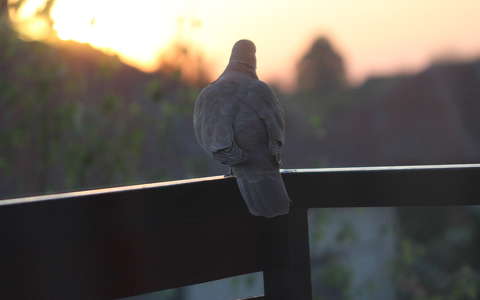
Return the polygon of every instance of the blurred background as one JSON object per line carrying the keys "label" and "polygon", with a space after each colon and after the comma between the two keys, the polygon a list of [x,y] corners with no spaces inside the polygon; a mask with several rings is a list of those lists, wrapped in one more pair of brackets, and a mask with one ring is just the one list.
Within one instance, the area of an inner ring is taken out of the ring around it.
{"label": "blurred background", "polygon": [[[40,194],[223,174],[225,170],[207,157],[195,142],[192,126],[193,103],[201,88],[217,77],[226,65],[233,42],[246,37],[257,43],[258,75],[273,87],[286,111],[287,133],[283,168],[469,163],[480,163],[480,18],[479,0],[438,1],[345,0],[331,1],[296,0],[257,1],[185,0],[180,1],[60,0],[0,0],[0,199]],[[312,272],[315,299],[379,299],[455,300],[480,298],[480,211],[478,207],[434,208],[378,208],[318,209],[310,211]],[[131,298],[169,300],[231,299],[262,294],[261,274],[251,275]]]}

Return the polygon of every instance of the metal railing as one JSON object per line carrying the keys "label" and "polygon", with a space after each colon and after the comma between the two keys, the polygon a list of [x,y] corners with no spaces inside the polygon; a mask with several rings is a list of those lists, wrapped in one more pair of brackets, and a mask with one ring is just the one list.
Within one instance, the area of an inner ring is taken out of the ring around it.
{"label": "metal railing", "polygon": [[283,176],[294,205],[289,215],[270,219],[250,216],[237,188],[234,178],[221,176],[171,182],[157,183],[7,200],[0,201],[0,299],[114,299],[214,280],[242,274],[263,271],[265,299],[280,299],[311,300],[311,292],[307,212],[309,208],[333,207],[476,205],[480,204],[480,165],[444,165],[440,166],[419,166],[283,170]]}

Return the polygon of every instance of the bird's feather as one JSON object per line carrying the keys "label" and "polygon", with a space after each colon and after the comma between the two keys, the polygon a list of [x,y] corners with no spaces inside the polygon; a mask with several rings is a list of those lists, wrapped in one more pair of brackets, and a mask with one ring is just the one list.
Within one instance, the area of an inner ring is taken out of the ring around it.
{"label": "bird's feather", "polygon": [[285,124],[283,115],[283,111],[278,100],[268,85],[259,80],[255,80],[249,87],[247,97],[239,99],[243,104],[249,106],[257,115],[259,119],[261,119],[265,126],[268,136],[268,144],[270,151],[277,161],[280,163],[280,156],[281,148],[284,143],[284,132]]}
{"label": "bird's feather", "polygon": [[238,88],[230,82],[222,81],[218,81],[208,86],[202,90],[195,103],[194,114],[194,127],[197,140],[203,149],[217,160],[224,164],[232,166],[246,160],[245,153],[238,146],[235,140],[233,128],[234,119],[238,110],[238,102],[236,99]]}

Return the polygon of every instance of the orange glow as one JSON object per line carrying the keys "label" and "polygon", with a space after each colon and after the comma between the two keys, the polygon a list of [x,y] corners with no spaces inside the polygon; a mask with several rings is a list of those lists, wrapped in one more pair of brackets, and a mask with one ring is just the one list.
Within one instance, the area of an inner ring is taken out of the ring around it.
{"label": "orange glow", "polygon": [[[49,38],[49,24],[47,19],[40,16],[36,16],[36,12],[39,11],[45,7],[46,1],[44,0],[30,0],[25,2],[20,6],[18,10],[9,9],[9,14],[11,21],[17,28],[21,29],[20,32],[23,38],[37,40],[43,40]],[[19,0],[10,0],[8,4],[16,4]]]}
{"label": "orange glow", "polygon": [[[162,55],[167,52],[173,41],[181,41],[204,51],[211,74],[219,74],[227,62],[231,47],[236,40],[246,38],[253,40],[257,46],[258,73],[262,79],[278,81],[286,86],[291,86],[294,79],[296,63],[317,34],[326,34],[331,38],[345,60],[351,82],[359,82],[372,75],[393,73],[400,71],[415,71],[429,64],[432,58],[446,53],[469,58],[480,55],[480,0],[445,1],[441,0],[365,0],[361,1],[347,0],[329,1],[307,0],[244,0],[240,1],[214,0],[56,0],[51,12],[54,30],[60,39],[84,42],[109,53],[117,54],[124,61],[146,71],[154,70],[158,65]],[[10,15],[25,37],[36,39],[45,39],[48,29],[44,19],[32,16],[36,9],[44,5],[45,0],[27,0],[17,12]]]}
{"label": "orange glow", "polygon": [[147,71],[151,71],[155,68],[160,51],[173,39],[176,31],[176,21],[180,13],[179,1],[158,1],[142,0],[130,1],[108,0],[99,1],[95,0],[57,0],[51,11],[51,16],[54,21],[54,28],[60,38],[64,40],[74,40],[90,44],[108,52],[119,54],[125,61]]}
{"label": "orange glow", "polygon": [[[111,54],[116,54],[125,62],[146,71],[152,71],[156,69],[161,51],[166,49],[175,37],[177,33],[177,25],[178,19],[181,14],[181,6],[179,1],[161,1],[139,0],[133,1],[111,0],[56,0],[53,5],[50,12],[50,16],[53,22],[53,30],[58,38],[62,40],[71,40],[89,44],[96,48]],[[30,0],[25,2],[15,14],[11,14],[12,20],[19,25],[19,30],[26,38],[35,39],[46,39],[46,31],[44,27],[48,24],[45,19],[34,15],[35,11],[42,8],[45,4],[46,0]]]}

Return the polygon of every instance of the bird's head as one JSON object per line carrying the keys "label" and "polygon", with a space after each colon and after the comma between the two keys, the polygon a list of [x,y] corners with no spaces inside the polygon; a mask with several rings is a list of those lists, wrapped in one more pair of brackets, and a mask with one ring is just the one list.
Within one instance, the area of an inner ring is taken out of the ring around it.
{"label": "bird's head", "polygon": [[255,72],[256,68],[256,55],[255,57],[256,49],[255,45],[251,40],[243,39],[238,41],[234,44],[230,58],[230,63],[237,63],[245,66],[254,70]]}

